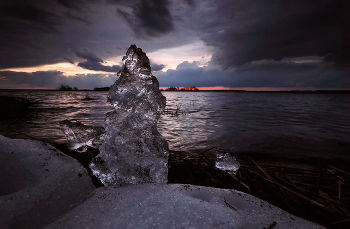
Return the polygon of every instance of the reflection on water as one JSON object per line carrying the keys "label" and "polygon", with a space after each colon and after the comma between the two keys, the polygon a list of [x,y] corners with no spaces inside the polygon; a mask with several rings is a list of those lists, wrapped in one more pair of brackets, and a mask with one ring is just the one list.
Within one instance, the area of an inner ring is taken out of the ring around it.
{"label": "reflection on water", "polygon": [[274,138],[300,138],[304,139],[349,141],[350,131],[350,96],[336,95],[279,94],[259,93],[210,92],[185,93],[163,92],[167,99],[167,105],[174,106],[179,103],[188,114],[176,118],[162,117],[159,123],[160,129],[174,148],[183,149],[194,148],[199,145],[203,147],[217,146],[237,150],[245,149],[252,144],[262,142]]}
{"label": "reflection on water", "polygon": [[[286,139],[300,139],[320,141],[336,140],[338,142],[349,142],[350,130],[350,96],[342,95],[287,94],[217,92],[162,92],[167,99],[167,110],[172,111],[162,115],[158,123],[158,129],[167,140],[171,149],[176,150],[185,150],[211,147],[216,146],[237,151],[251,149],[262,143],[268,148],[273,146],[265,143],[277,138]],[[87,125],[103,126],[105,114],[114,107],[106,102],[107,92],[88,92],[78,91],[74,92],[50,91],[25,91],[7,92],[1,91],[0,95],[20,96],[41,101],[38,108],[39,112],[34,118],[11,126],[1,127],[1,134],[5,133],[12,129],[40,139],[44,139],[61,143],[66,141],[60,129],[58,122],[65,119],[75,119]],[[83,100],[87,95],[95,100]],[[175,110],[182,111],[174,115]]]}
{"label": "reflection on water", "polygon": [[[113,109],[111,105],[106,103],[107,92],[85,92],[79,91],[75,92],[59,91],[16,91],[3,93],[1,95],[7,94],[5,95],[17,96],[39,100],[38,113],[34,114],[34,119],[26,120],[15,125],[8,127],[8,129],[13,129],[19,132],[24,133],[39,139],[44,139],[58,143],[62,143],[66,141],[58,122],[67,119],[76,119],[83,123],[91,125],[103,126],[105,113]],[[94,100],[83,100],[87,96],[94,98]],[[2,130],[3,134],[6,130]]]}

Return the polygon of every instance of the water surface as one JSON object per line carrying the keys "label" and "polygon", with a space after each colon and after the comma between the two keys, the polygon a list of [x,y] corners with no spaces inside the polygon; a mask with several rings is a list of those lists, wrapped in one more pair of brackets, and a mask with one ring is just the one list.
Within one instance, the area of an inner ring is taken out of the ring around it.
{"label": "water surface", "polygon": [[[167,140],[171,149],[176,150],[190,150],[203,149],[214,146],[235,151],[257,151],[281,154],[305,155],[324,158],[331,157],[350,158],[350,95],[314,94],[263,93],[217,92],[163,92],[167,99],[167,111],[161,117],[158,123],[158,129]],[[19,96],[41,101],[38,106],[38,113],[29,118],[14,125],[1,127],[1,133],[5,134],[12,130],[23,133],[36,138],[61,143],[66,141],[60,128],[58,122],[67,119],[75,119],[87,125],[104,125],[105,114],[113,109],[113,106],[106,102],[107,92],[94,92],[74,91],[70,92],[54,91],[14,91],[10,92],[0,92],[1,95]],[[96,100],[81,100],[87,95]]]}

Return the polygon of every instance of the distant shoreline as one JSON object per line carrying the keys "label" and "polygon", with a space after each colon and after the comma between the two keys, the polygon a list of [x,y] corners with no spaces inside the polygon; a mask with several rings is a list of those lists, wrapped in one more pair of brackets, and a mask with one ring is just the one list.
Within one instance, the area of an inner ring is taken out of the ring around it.
{"label": "distant shoreline", "polygon": [[[285,91],[281,90],[273,91],[259,91],[239,90],[209,90],[189,91],[184,91],[178,90],[174,91],[162,90],[160,91],[167,92],[186,92],[184,93],[191,92],[231,92],[252,93],[282,93],[303,94],[346,94],[350,95],[350,90],[291,90]],[[62,92],[62,90],[52,89],[0,89],[0,92],[13,91],[58,91]],[[96,91],[100,91],[102,90],[84,89],[81,89],[77,90],[73,90],[69,92],[85,91],[89,92]]]}

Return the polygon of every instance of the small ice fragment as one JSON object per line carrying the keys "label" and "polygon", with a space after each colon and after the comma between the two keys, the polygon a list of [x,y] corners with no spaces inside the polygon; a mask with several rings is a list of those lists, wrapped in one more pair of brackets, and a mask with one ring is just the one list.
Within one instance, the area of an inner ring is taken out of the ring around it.
{"label": "small ice fragment", "polygon": [[219,169],[227,172],[232,175],[235,175],[240,166],[240,163],[236,160],[234,156],[233,156],[229,153],[225,153],[217,152],[216,155],[217,159],[216,157],[215,167]]}

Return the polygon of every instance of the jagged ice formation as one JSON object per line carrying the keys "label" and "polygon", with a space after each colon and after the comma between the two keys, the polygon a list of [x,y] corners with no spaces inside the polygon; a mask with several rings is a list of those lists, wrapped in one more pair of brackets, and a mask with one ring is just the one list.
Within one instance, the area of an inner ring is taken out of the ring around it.
{"label": "jagged ice formation", "polygon": [[153,183],[167,183],[167,178],[168,170],[167,165],[169,152],[169,148],[166,141],[157,129],[157,122],[166,105],[166,99],[159,90],[159,83],[156,77],[152,75],[149,60],[145,53],[135,45],[131,45],[123,58],[124,68],[118,73],[119,77],[117,81],[111,86],[107,99],[114,107],[114,111],[107,113],[105,123],[105,133],[100,137],[103,142],[100,148],[100,154],[94,158],[90,164],[93,174],[99,178],[104,185],[136,184],[152,182]]}

